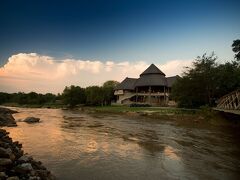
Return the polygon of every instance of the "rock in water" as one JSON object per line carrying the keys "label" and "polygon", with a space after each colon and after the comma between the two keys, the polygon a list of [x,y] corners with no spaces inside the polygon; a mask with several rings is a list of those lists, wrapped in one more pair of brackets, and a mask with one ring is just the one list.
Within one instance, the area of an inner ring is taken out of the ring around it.
{"label": "rock in water", "polygon": [[1,110],[3,109],[7,109],[5,108],[0,108],[0,126],[16,126],[16,123],[14,117],[11,115],[13,114],[10,109],[9,111],[7,110]]}
{"label": "rock in water", "polygon": [[19,142],[13,142],[11,137],[10,139],[9,134],[5,129],[0,129],[0,180],[52,180],[56,180],[55,176],[52,175],[50,171],[49,171],[44,167],[40,161],[36,161],[30,156],[24,153],[22,149],[21,150],[22,146]]}
{"label": "rock in water", "polygon": [[8,177],[5,172],[0,172],[0,179],[6,179]]}
{"label": "rock in water", "polygon": [[29,156],[25,155],[24,155],[22,156],[18,159],[19,164],[20,163],[26,163],[31,161],[32,159],[33,161],[33,158]]}
{"label": "rock in water", "polygon": [[0,158],[0,166],[6,166],[12,164],[12,163],[11,159],[5,158]]}
{"label": "rock in water", "polygon": [[0,147],[0,158],[10,158],[11,160],[15,160],[15,156],[10,148],[4,149],[6,148]]}
{"label": "rock in water", "polygon": [[6,108],[0,107],[0,113],[3,114],[12,114],[17,113],[19,112]]}
{"label": "rock in water", "polygon": [[22,163],[24,164],[20,164],[16,167],[14,169],[17,173],[24,174],[28,173],[33,170],[33,168],[31,164],[29,163]]}
{"label": "rock in water", "polygon": [[24,122],[29,123],[35,123],[40,122],[40,118],[32,117],[28,117],[24,119]]}
{"label": "rock in water", "polygon": [[9,149],[7,149],[0,147],[0,157],[3,158],[9,158],[10,154],[12,153],[11,149],[7,148]]}
{"label": "rock in water", "polygon": [[16,176],[11,177],[7,178],[7,180],[21,180]]}

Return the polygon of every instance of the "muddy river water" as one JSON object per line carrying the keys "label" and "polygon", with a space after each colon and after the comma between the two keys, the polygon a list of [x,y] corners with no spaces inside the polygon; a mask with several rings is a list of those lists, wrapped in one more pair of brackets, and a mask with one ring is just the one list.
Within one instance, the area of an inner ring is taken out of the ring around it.
{"label": "muddy river water", "polygon": [[176,122],[157,119],[136,118],[109,114],[89,114],[79,111],[75,111],[55,109],[38,109],[14,108],[21,113],[13,115],[17,121],[29,116],[39,117],[42,122],[35,124],[29,124],[22,122],[18,122],[18,126],[6,128],[9,132],[14,141],[20,141],[23,145],[23,150],[31,155],[36,159],[39,160],[61,180],[96,179],[135,179],[142,180],[149,179],[153,180],[158,179],[240,179],[240,138],[239,131],[235,128],[216,126],[200,126],[194,123],[182,125]]}

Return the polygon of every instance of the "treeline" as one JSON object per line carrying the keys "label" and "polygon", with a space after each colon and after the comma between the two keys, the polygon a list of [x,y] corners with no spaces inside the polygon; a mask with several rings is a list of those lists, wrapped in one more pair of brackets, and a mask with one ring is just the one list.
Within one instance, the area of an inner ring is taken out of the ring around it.
{"label": "treeline", "polygon": [[193,63],[193,67],[188,67],[181,77],[180,77],[173,86],[171,97],[177,101],[179,107],[193,108],[197,108],[204,105],[215,106],[218,99],[224,95],[230,92],[235,90],[240,87],[240,40],[235,40],[232,45],[233,50],[236,54],[235,55],[235,60],[221,64],[218,64],[216,55],[212,54],[208,56],[205,53],[202,57],[197,57]]}
{"label": "treeline", "polygon": [[48,104],[52,104],[56,102],[56,100],[60,98],[60,95],[57,95],[59,96],[50,93],[44,94],[39,94],[35,92],[25,93],[21,92],[15,93],[11,93],[13,94],[8,93],[0,92],[0,104],[11,103],[15,103],[21,105],[29,104],[30,105],[39,105]]}
{"label": "treeline", "polygon": [[112,103],[110,102],[114,100],[114,90],[115,86],[119,83],[116,81],[108,81],[103,84],[103,86],[91,86],[86,88],[82,88],[78,86],[75,86],[65,87],[63,93],[57,95],[49,93],[45,94],[39,94],[35,92],[25,93],[21,92],[17,93],[11,93],[13,94],[8,93],[0,92],[0,104],[7,104],[30,105],[54,105],[58,104],[66,105],[70,107],[73,107],[79,104],[90,105],[109,105]]}
{"label": "treeline", "polygon": [[77,105],[77,104],[94,105],[110,105],[111,103],[111,101],[115,101],[114,90],[114,89],[118,83],[117,81],[108,81],[104,83],[103,86],[90,86],[86,88],[82,88],[78,86],[74,86],[66,87],[61,95],[62,97],[63,102],[71,107],[73,107]]}

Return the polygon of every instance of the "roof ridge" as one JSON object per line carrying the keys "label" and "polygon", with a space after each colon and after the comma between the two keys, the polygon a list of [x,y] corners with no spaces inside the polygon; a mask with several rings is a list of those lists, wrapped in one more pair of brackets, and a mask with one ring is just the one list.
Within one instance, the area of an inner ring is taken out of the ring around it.
{"label": "roof ridge", "polygon": [[139,79],[137,78],[133,78],[127,77],[124,79]]}
{"label": "roof ridge", "polygon": [[181,76],[177,75],[173,75],[175,76],[169,76],[165,78],[179,77]]}
{"label": "roof ridge", "polygon": [[156,65],[152,64],[145,70],[145,71],[140,74],[140,76],[150,74],[160,74],[166,76]]}

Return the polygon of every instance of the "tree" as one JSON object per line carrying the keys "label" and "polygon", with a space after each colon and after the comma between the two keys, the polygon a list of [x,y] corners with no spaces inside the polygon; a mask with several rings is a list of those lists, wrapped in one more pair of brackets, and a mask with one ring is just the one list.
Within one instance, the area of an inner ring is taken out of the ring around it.
{"label": "tree", "polygon": [[26,93],[27,100],[27,104],[40,104],[39,98],[39,94],[38,94],[35,92],[31,92],[27,94]]}
{"label": "tree", "polygon": [[2,104],[8,102],[9,98],[9,94],[8,93],[0,92],[0,104]]}
{"label": "tree", "polygon": [[51,93],[46,93],[48,94],[42,95],[42,97],[41,102],[46,103],[55,103],[57,98],[57,96]]}
{"label": "tree", "polygon": [[114,88],[120,83],[117,81],[111,80],[107,80],[109,81],[104,82],[103,87],[110,87]]}
{"label": "tree", "polygon": [[103,88],[98,86],[89,86],[91,87],[87,87],[86,90],[86,104],[89,105],[103,105],[104,99],[103,92]]}
{"label": "tree", "polygon": [[114,100],[115,96],[114,95],[114,89],[119,83],[119,82],[111,80],[107,81],[103,84],[103,86],[102,87],[104,99],[104,105],[110,105],[112,100]]}
{"label": "tree", "polygon": [[28,99],[26,94],[22,92],[17,92],[19,93],[14,93],[11,95],[11,99],[10,102],[12,102],[17,103],[21,105],[26,104],[28,104]]}
{"label": "tree", "polygon": [[82,88],[78,86],[73,86],[73,85],[69,87],[65,87],[65,88],[62,94],[62,99],[64,103],[65,104],[69,105],[72,108],[76,106],[78,104],[84,104],[86,102],[86,98],[85,89]]}
{"label": "tree", "polygon": [[175,100],[179,102],[179,106],[186,107],[199,107],[199,106],[207,104],[212,105],[214,102],[214,98],[216,86],[216,77],[214,76],[215,72],[215,69],[217,65],[216,62],[217,57],[213,53],[209,56],[208,57],[205,53],[202,57],[197,57],[195,61],[193,63],[192,68],[188,67],[184,73],[182,78],[179,78],[175,84],[173,85],[172,92],[172,96]]}
{"label": "tree", "polygon": [[238,62],[239,60],[240,62],[240,40],[238,39],[236,40],[234,40],[232,45],[232,49],[235,54],[236,52],[235,57]]}
{"label": "tree", "polygon": [[214,106],[217,99],[226,94],[240,87],[240,68],[238,62],[234,61],[230,62],[226,62],[225,64],[216,64],[217,57],[213,54],[208,57],[205,53],[202,57],[198,57],[193,63],[193,65],[191,68],[187,68],[182,77],[178,79],[172,88],[172,98],[175,99],[180,107],[185,107],[189,108],[198,107],[204,105]]}
{"label": "tree", "polygon": [[227,94],[232,91],[233,91],[240,87],[240,68],[237,62],[235,61],[231,61],[233,62],[227,62],[224,64],[220,64],[216,69],[216,75],[215,73],[216,79],[216,85],[217,83],[216,90],[216,98],[218,98]]}

